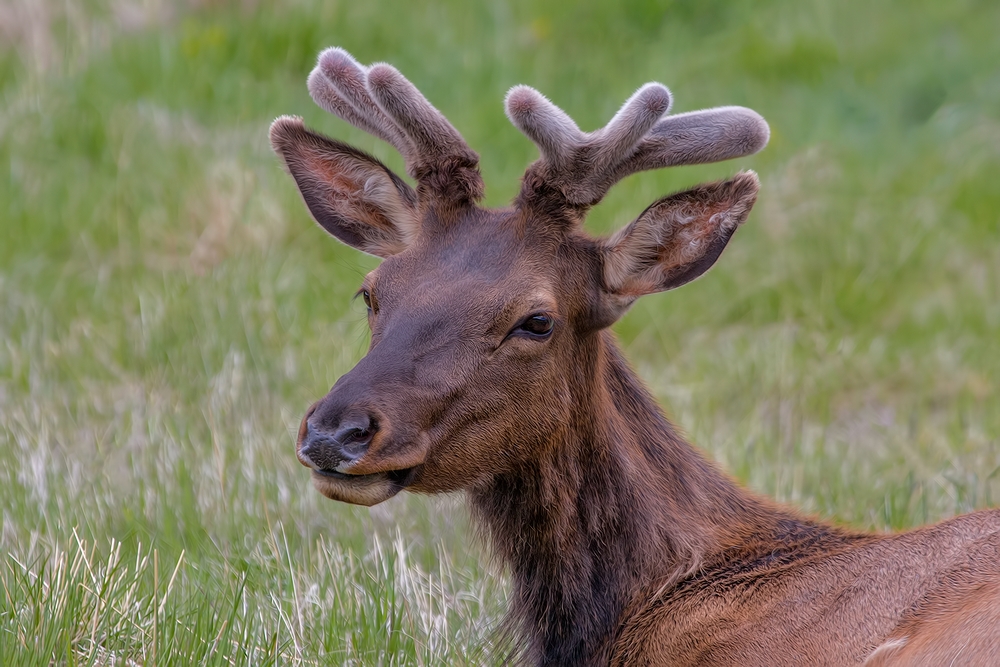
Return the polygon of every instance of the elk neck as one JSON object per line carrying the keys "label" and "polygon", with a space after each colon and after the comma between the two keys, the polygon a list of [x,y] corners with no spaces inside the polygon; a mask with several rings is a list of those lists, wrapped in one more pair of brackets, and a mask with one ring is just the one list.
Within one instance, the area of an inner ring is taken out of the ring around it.
{"label": "elk neck", "polygon": [[572,415],[565,429],[540,446],[533,460],[469,493],[473,516],[502,565],[510,570],[513,588],[508,633],[529,638],[523,649],[530,663],[560,665],[605,663],[624,608],[635,603],[636,591],[663,590],[708,564],[728,560],[726,554],[754,543],[770,547],[785,534],[826,530],[745,491],[701,455],[679,435],[621,355],[610,331],[602,331],[583,340],[583,349],[567,380]]}

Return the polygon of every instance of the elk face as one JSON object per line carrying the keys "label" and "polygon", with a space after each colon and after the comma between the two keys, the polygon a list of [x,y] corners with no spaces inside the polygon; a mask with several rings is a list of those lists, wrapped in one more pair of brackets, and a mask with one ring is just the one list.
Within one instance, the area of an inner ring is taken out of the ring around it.
{"label": "elk face", "polygon": [[470,487],[521,462],[566,422],[571,400],[566,385],[565,358],[572,346],[574,314],[558,288],[560,276],[538,271],[535,259],[548,249],[504,232],[505,216],[499,214],[484,227],[461,225],[452,233],[389,258],[363,281],[362,294],[369,307],[370,350],[354,369],[339,379],[328,395],[312,407],[303,422],[298,443],[298,459],[313,469],[314,483],[322,493],[336,499],[367,504],[381,501],[406,487],[423,492],[438,492]]}
{"label": "elk face", "polygon": [[514,208],[488,212],[473,204],[483,194],[476,157],[449,123],[394,69],[384,64],[365,69],[338,48],[324,52],[309,80],[310,93],[320,106],[398,147],[419,187],[415,191],[373,157],[305,129],[298,118],[281,117],[271,127],[271,141],[294,178],[312,215],[333,237],[386,260],[365,279],[360,291],[368,308],[372,340],[368,354],[305,414],[295,449],[300,462],[312,469],[313,484],[329,498],[365,505],[377,504],[406,488],[429,493],[476,487],[492,476],[525,465],[565,429],[581,392],[588,338],[614,321],[639,295],[674,288],[709,269],[749,210],[758,189],[752,173],[660,200],[609,240],[590,239],[578,227],[588,207],[600,199],[614,181],[633,171],[671,164],[706,162],[756,151],[766,142],[766,124],[750,110],[731,108],[665,118],[670,94],[656,83],[643,87],[604,129],[586,136],[563,113],[529,88],[517,87],[508,95],[507,114],[542,149],[542,158],[530,168]]}

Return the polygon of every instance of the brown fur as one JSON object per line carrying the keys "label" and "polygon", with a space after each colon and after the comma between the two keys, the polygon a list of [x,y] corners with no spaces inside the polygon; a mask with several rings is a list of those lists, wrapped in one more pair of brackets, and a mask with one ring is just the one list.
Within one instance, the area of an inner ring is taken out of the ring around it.
{"label": "brown fur", "polygon": [[[681,438],[623,359],[608,328],[639,295],[680,286],[708,270],[748,214],[759,184],[752,172],[663,198],[611,239],[593,239],[579,228],[589,205],[561,180],[551,182],[545,157],[530,168],[513,207],[490,211],[474,205],[479,172],[449,132],[436,162],[411,164],[419,179],[416,194],[370,156],[303,129],[300,121],[285,118],[272,125],[272,142],[299,185],[305,201],[327,231],[355,247],[387,258],[363,283],[372,335],[369,353],[305,414],[295,450],[320,492],[334,499],[371,506],[405,489],[423,494],[465,490],[477,524],[501,565],[510,571],[513,590],[507,622],[515,659],[531,665],[874,665],[994,664],[1000,635],[1000,510],[983,511],[896,536],[854,532],[809,519],[741,488]],[[327,100],[331,106],[355,104],[343,116],[376,128],[403,146],[428,144],[425,128],[441,126],[432,108],[404,115],[421,98],[395,70],[363,70],[338,50],[328,62],[356,73],[384,72],[392,85],[371,96],[392,110],[370,119],[361,115],[372,101],[357,91]],[[643,135],[652,120],[628,105],[615,123],[642,122],[634,154],[615,140],[618,157],[681,150],[709,156],[738,152],[748,136],[721,133],[713,111],[681,117],[674,125],[659,123]],[[551,103],[524,92],[513,95],[514,116],[543,142],[548,156],[570,170],[558,138],[574,131]],[[608,160],[588,177],[598,193],[623,168],[620,160]],[[664,126],[686,129],[679,149],[666,140]],[[629,127],[616,127],[616,137],[629,137]]]}

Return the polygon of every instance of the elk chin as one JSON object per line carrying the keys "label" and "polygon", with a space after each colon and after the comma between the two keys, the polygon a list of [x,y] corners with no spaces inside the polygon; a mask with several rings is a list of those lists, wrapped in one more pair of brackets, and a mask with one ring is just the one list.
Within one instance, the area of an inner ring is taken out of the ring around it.
{"label": "elk chin", "polygon": [[415,468],[360,475],[353,475],[323,470],[312,470],[312,481],[315,488],[322,494],[330,499],[357,505],[372,506],[389,499],[407,487],[414,476]]}

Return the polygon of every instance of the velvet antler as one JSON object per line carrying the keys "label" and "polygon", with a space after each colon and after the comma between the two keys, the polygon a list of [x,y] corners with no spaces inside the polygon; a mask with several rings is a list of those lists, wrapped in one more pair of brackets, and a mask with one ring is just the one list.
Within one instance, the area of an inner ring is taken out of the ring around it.
{"label": "velvet antler", "polygon": [[308,78],[308,89],[315,102],[323,109],[394,146],[404,158],[407,172],[421,184],[429,186],[439,194],[443,191],[453,191],[458,196],[478,201],[483,195],[483,184],[478,172],[479,157],[450,123],[396,68],[381,62],[366,68],[342,48],[328,48],[320,54],[317,65]]}
{"label": "velvet antler", "polygon": [[623,106],[605,127],[590,133],[583,133],[568,115],[532,87],[521,85],[512,88],[504,101],[510,121],[538,146],[542,157],[529,168],[546,184],[557,189],[571,205],[585,207],[597,204],[616,182],[635,172],[672,166],[713,162],[749,155],[762,149],[768,141],[769,129],[763,118],[752,110],[741,107],[721,107],[666,117],[672,102],[670,91],[659,83],[649,83],[640,88]]}

